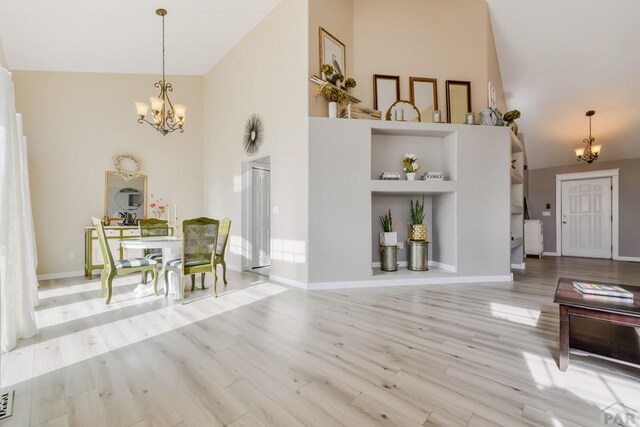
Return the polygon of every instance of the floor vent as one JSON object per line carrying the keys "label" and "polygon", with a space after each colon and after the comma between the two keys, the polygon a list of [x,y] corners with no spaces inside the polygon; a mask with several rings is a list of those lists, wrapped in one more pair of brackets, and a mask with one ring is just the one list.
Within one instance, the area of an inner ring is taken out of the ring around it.
{"label": "floor vent", "polygon": [[14,391],[6,392],[0,395],[0,420],[2,420],[11,417],[13,413]]}

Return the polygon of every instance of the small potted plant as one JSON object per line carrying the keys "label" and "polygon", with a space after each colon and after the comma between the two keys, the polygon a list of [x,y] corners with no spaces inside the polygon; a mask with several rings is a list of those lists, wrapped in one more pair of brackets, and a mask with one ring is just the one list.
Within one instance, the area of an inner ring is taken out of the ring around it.
{"label": "small potted plant", "polygon": [[[322,78],[326,82],[320,86],[319,93],[322,94],[329,103],[328,108],[329,117],[333,118],[337,118],[337,104],[345,105],[350,101],[350,97],[347,91],[351,88],[356,87],[356,81],[352,78],[347,78],[341,73],[336,71],[336,69],[330,64],[322,64],[321,69]],[[342,90],[343,85],[347,90]]]}
{"label": "small potted plant", "polygon": [[409,222],[409,239],[415,241],[425,241],[427,236],[427,231],[426,226],[423,222],[425,217],[424,204],[424,197],[421,203],[419,199],[414,202],[413,200],[410,201],[411,205],[410,215]]}
{"label": "small potted plant", "polygon": [[350,90],[354,88],[358,85],[357,84],[356,80],[350,77],[344,81],[344,86],[349,94],[352,91]]}
{"label": "small potted plant", "polygon": [[419,165],[417,163],[418,158],[413,154],[405,154],[403,159],[403,163],[404,167],[403,169],[406,175],[407,181],[414,181],[416,176],[416,172],[420,169]]}
{"label": "small potted plant", "polygon": [[383,230],[380,234],[380,246],[397,246],[397,232],[393,232],[393,221],[392,216],[390,208],[388,213],[379,217]]}
{"label": "small potted plant", "polygon": [[511,110],[504,114],[503,118],[505,122],[505,126],[510,127],[516,136],[518,133],[518,126],[515,120],[520,118],[522,116],[521,115],[520,111],[516,110]]}

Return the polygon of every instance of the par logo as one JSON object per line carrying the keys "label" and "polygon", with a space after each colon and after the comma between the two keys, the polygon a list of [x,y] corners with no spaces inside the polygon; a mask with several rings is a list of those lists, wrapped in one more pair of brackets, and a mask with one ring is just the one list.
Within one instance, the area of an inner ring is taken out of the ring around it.
{"label": "par logo", "polygon": [[605,426],[639,427],[640,427],[640,414],[636,410],[625,405],[619,402],[616,402],[601,410],[601,424]]}

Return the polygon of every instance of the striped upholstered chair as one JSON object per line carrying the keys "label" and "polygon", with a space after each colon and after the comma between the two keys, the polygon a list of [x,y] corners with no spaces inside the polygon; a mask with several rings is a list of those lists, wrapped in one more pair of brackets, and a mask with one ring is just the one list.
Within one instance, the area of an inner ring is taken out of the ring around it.
{"label": "striped upholstered chair", "polygon": [[[142,219],[138,220],[139,231],[141,238],[160,237],[169,235],[169,230],[168,221],[166,220],[152,218],[150,219]],[[162,263],[162,252],[158,249],[145,249],[143,253],[146,258],[157,261],[159,267]],[[142,283],[147,284],[147,279],[148,271],[144,271],[142,274]]]}
{"label": "striped upholstered chair", "polygon": [[101,276],[101,288],[100,297],[104,297],[105,289],[107,293],[106,305],[110,303],[112,296],[112,282],[114,277],[133,273],[151,271],[153,274],[153,282],[154,292],[157,296],[157,282],[158,276],[157,261],[146,258],[137,258],[125,259],[114,261],[111,251],[106,238],[104,227],[100,219],[93,217],[92,222],[95,228],[104,261],[104,267]]}

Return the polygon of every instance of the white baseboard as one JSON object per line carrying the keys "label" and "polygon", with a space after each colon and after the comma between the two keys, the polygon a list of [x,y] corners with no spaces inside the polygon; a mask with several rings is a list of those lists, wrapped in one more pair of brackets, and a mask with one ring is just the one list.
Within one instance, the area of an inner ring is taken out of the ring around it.
{"label": "white baseboard", "polygon": [[523,270],[525,269],[525,263],[521,263],[517,264],[512,263],[511,266],[512,269],[516,269]]}
{"label": "white baseboard", "polygon": [[306,290],[309,289],[308,284],[306,283],[293,280],[279,276],[271,274],[269,276],[269,280],[279,283],[287,285],[293,287]]}
{"label": "white baseboard", "polygon": [[236,265],[228,264],[227,263],[227,268],[232,271],[241,272],[243,271],[242,267]]}
{"label": "white baseboard", "polygon": [[50,280],[67,278],[78,277],[83,277],[84,275],[84,271],[80,271],[64,272],[38,275],[37,278],[39,281],[44,280]]}
{"label": "white baseboard", "polygon": [[[441,263],[431,260],[428,261],[428,266],[437,268],[442,270],[451,272],[456,274],[457,269],[453,266],[447,264]],[[404,268],[408,267],[408,261],[398,261],[398,267]],[[381,262],[372,262],[372,268],[381,268]]]}
{"label": "white baseboard", "polygon": [[512,282],[512,274],[508,275],[482,276],[452,276],[426,277],[406,279],[381,279],[362,281],[324,282],[306,284],[306,289],[311,290],[327,290],[344,289],[367,288],[398,286],[415,286],[424,285],[447,284],[483,283],[494,282]]}
{"label": "white baseboard", "polygon": [[622,256],[618,256],[613,258],[615,259],[613,260],[621,261],[636,262],[640,262],[640,257],[634,257]]}
{"label": "white baseboard", "polygon": [[558,257],[562,255],[556,252],[543,252],[543,256],[553,256]]}

